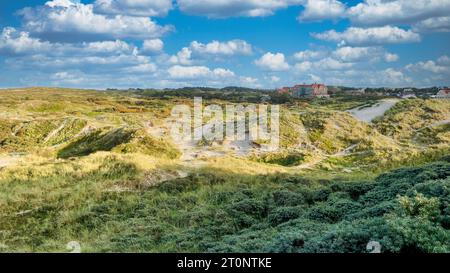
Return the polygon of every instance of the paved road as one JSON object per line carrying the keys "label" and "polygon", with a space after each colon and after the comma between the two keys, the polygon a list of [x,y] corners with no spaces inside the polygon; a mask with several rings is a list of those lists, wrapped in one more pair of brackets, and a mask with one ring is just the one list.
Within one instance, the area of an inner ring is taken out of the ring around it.
{"label": "paved road", "polygon": [[347,111],[351,114],[356,118],[362,121],[367,122],[371,122],[376,118],[384,115],[386,111],[387,111],[393,107],[399,100],[395,99],[386,99],[380,101],[377,104],[370,107],[359,109],[361,108],[357,108]]}

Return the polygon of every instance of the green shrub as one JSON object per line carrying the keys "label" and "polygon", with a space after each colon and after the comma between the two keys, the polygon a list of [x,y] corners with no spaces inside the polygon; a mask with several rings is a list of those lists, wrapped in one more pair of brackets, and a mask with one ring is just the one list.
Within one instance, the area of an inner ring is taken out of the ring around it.
{"label": "green shrub", "polygon": [[306,203],[305,197],[301,194],[296,192],[294,192],[287,190],[278,190],[273,192],[272,197],[275,204],[275,206],[294,206],[301,205]]}
{"label": "green shrub", "polygon": [[305,206],[297,206],[295,207],[282,207],[276,208],[269,213],[268,216],[268,221],[271,225],[276,226],[285,222],[296,219],[303,215],[306,208]]}
{"label": "green shrub", "polygon": [[316,205],[309,210],[307,217],[312,220],[323,222],[335,223],[341,221],[345,215],[353,213],[362,209],[362,205],[356,202],[346,199],[339,199],[335,200],[332,200],[322,203]]}
{"label": "green shrub", "polygon": [[193,176],[189,176],[185,178],[180,178],[164,182],[159,185],[158,188],[160,191],[172,194],[177,193],[196,190],[200,185],[200,184]]}
{"label": "green shrub", "polygon": [[304,155],[299,153],[285,152],[283,152],[279,153],[267,153],[252,159],[258,162],[261,162],[270,164],[274,164],[288,167],[291,166],[297,166],[301,164],[304,160],[305,156]]}

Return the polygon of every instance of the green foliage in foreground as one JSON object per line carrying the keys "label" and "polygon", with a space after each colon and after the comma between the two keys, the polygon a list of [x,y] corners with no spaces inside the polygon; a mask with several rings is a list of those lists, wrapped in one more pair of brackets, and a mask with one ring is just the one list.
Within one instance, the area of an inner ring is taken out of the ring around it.
{"label": "green foliage in foreground", "polygon": [[[0,199],[5,200],[0,209],[0,251],[65,251],[66,243],[73,240],[80,241],[83,251],[114,252],[296,252],[366,252],[367,243],[373,240],[381,242],[383,252],[450,252],[450,162],[437,162],[420,167],[400,169],[381,175],[373,181],[320,180],[288,175],[258,176],[235,175],[206,170],[186,177],[165,182],[151,188],[143,188],[138,185],[143,178],[137,167],[112,156],[84,174],[76,166],[71,169],[60,169],[52,175],[43,176],[38,172],[24,173],[25,178],[4,177],[0,182]],[[124,184],[136,185],[123,191],[113,190]]]}

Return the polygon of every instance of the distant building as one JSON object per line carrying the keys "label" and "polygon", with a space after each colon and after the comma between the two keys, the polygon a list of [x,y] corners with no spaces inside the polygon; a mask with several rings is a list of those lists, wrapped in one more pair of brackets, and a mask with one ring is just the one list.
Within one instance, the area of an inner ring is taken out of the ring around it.
{"label": "distant building", "polygon": [[441,90],[437,93],[435,97],[439,99],[450,99],[450,89],[443,89]]}
{"label": "distant building", "polygon": [[268,95],[262,95],[261,97],[261,101],[262,103],[266,103],[270,101],[271,99],[272,98]]}
{"label": "distant building", "polygon": [[278,90],[278,93],[283,94],[289,94],[293,96],[298,98],[301,97],[329,97],[328,90],[327,86],[323,84],[316,84],[308,85],[304,84],[302,85],[296,85],[292,87],[284,87]]}
{"label": "distant building", "polygon": [[291,88],[289,87],[284,87],[279,89],[278,88],[278,93],[281,94],[291,94]]}
{"label": "distant building", "polygon": [[406,94],[401,97],[403,99],[413,99],[418,97],[414,94]]}
{"label": "distant building", "polygon": [[361,96],[365,95],[365,90],[366,92],[365,88],[361,88],[363,89],[358,89],[346,91],[347,96],[348,95],[355,96]]}

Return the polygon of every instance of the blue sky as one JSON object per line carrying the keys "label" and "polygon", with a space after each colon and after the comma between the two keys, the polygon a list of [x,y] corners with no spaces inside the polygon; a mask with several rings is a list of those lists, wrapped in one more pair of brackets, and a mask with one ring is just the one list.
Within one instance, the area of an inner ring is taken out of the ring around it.
{"label": "blue sky", "polygon": [[0,60],[2,67],[0,74],[0,87],[35,86],[49,86],[101,88],[209,86],[220,87],[232,85],[265,88],[272,88],[300,83],[322,82],[329,85],[366,86],[450,86],[450,0],[377,0],[355,1],[323,0],[83,0],[23,0],[19,1],[1,1],[0,6]]}

